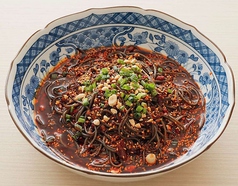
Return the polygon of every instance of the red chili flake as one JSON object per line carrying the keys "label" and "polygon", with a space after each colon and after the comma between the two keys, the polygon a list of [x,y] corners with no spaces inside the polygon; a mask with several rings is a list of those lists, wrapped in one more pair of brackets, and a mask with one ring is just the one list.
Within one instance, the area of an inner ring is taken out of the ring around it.
{"label": "red chili flake", "polygon": [[73,114],[77,114],[78,113],[78,109],[74,109],[72,113]]}
{"label": "red chili flake", "polygon": [[142,78],[143,80],[147,80],[149,78],[145,75],[143,75]]}
{"label": "red chili flake", "polygon": [[39,111],[44,111],[45,110],[45,106],[44,105],[40,105],[39,109],[41,110]]}
{"label": "red chili flake", "polygon": [[91,111],[90,113],[90,110],[87,110],[86,113],[86,115],[90,115]]}
{"label": "red chili flake", "polygon": [[134,165],[128,165],[125,167],[125,171],[129,172],[133,172],[135,170],[136,166]]}
{"label": "red chili flake", "polygon": [[168,113],[167,107],[166,109],[164,106],[163,111],[164,113]]}
{"label": "red chili flake", "polygon": [[157,75],[156,80],[161,80],[159,81],[165,80],[165,76],[158,76]]}
{"label": "red chili flake", "polygon": [[100,110],[100,107],[99,106],[95,106],[95,108],[94,106],[92,110]]}
{"label": "red chili flake", "polygon": [[117,145],[117,152],[118,156],[124,160],[125,158],[126,160],[127,155],[126,157],[125,144],[124,140],[120,140]]}
{"label": "red chili flake", "polygon": [[107,59],[108,53],[106,50],[103,54],[103,58],[106,59]]}

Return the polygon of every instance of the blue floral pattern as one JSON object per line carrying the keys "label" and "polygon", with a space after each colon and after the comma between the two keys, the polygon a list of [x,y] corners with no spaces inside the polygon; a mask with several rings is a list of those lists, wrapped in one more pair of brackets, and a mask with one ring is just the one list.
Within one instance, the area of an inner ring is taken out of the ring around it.
{"label": "blue floral pattern", "polygon": [[194,54],[188,55],[188,53],[183,50],[180,50],[180,48],[176,42],[170,40],[166,40],[166,36],[163,34],[159,35],[158,33],[154,33],[146,31],[139,31],[142,29],[134,28],[130,28],[130,29],[126,31],[119,34],[116,39],[114,44],[118,45],[119,46],[127,45],[131,44],[139,46],[145,44],[155,51],[159,52],[163,52],[163,51],[170,57],[176,60],[182,64],[185,64],[190,59],[194,61],[197,61],[198,59]]}
{"label": "blue floral pattern", "polygon": [[[44,33],[31,45],[27,51],[21,50],[24,52],[22,60],[16,62],[16,72],[15,77],[12,83],[12,92],[9,93],[13,103],[14,111],[12,111],[21,124],[25,131],[24,132],[34,140],[36,144],[44,150],[48,154],[57,159],[57,158],[42,142],[39,134],[34,124],[33,118],[34,106],[32,102],[34,98],[36,90],[40,82],[51,69],[62,59],[66,57],[69,58],[76,53],[76,48],[85,49],[95,47],[117,45],[115,46],[134,45],[143,47],[166,55],[176,60],[188,70],[200,86],[206,99],[206,110],[207,108],[206,122],[199,138],[194,146],[186,155],[190,157],[198,150],[202,150],[206,144],[208,144],[223,123],[224,118],[231,105],[229,98],[228,89],[227,76],[229,76],[229,72],[225,70],[221,61],[217,54],[199,39],[199,34],[194,33],[190,30],[185,30],[189,27],[183,28],[153,15],[143,14],[123,11],[123,12],[118,11],[110,14],[95,13],[71,22],[60,24],[54,28],[50,26],[51,30],[49,30],[48,34]],[[182,161],[179,158],[178,162]],[[176,165],[176,162],[171,163]]]}

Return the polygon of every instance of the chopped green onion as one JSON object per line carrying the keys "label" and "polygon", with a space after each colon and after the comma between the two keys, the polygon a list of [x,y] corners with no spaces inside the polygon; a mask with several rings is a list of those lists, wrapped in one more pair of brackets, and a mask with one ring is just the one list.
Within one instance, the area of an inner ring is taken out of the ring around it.
{"label": "chopped green onion", "polygon": [[116,88],[117,87],[115,83],[111,84],[112,89],[113,88]]}
{"label": "chopped green onion", "polygon": [[110,91],[112,96],[112,94],[115,94],[117,93],[117,91],[118,90],[114,89]]}
{"label": "chopped green onion", "polygon": [[141,93],[143,92],[139,93],[136,95],[136,97],[138,100],[145,97],[147,94],[145,93]]}
{"label": "chopped green onion", "polygon": [[85,91],[88,92],[92,92],[94,88],[95,90],[96,86],[96,82],[94,82],[90,85],[85,87]]}
{"label": "chopped green onion", "polygon": [[74,109],[74,106],[71,106],[70,109],[70,113],[72,113]]}
{"label": "chopped green onion", "polygon": [[[82,135],[81,131],[75,131],[77,132],[73,135],[72,134],[72,138],[75,140],[78,140],[81,135]],[[76,128],[76,127],[75,126],[75,128]]]}
{"label": "chopped green onion", "polygon": [[131,89],[130,85],[126,84],[124,84],[121,88],[124,90],[131,90]]}
{"label": "chopped green onion", "polygon": [[122,59],[117,59],[117,62],[120,64],[125,64],[124,60]]}
{"label": "chopped green onion", "polygon": [[83,98],[82,102],[83,106],[88,106],[89,105],[89,101],[88,98]]}
{"label": "chopped green onion", "polygon": [[136,99],[135,94],[130,94],[128,98],[129,101],[134,102]]}
{"label": "chopped green onion", "polygon": [[155,89],[151,91],[151,94],[153,97],[157,95],[158,93]]}
{"label": "chopped green onion", "polygon": [[158,69],[159,74],[160,73],[164,72],[163,71],[163,70],[160,66]]}
{"label": "chopped green onion", "polygon": [[135,119],[139,120],[141,118],[142,114],[138,112],[135,112],[133,115]]}
{"label": "chopped green onion", "polygon": [[96,81],[100,81],[101,80],[103,75],[101,74],[99,74],[95,79]]}
{"label": "chopped green onion", "polygon": [[142,112],[144,108],[142,106],[138,105],[136,108],[136,112]]}
{"label": "chopped green onion", "polygon": [[82,126],[76,123],[74,126],[76,130],[81,132],[83,128],[82,127]]}
{"label": "chopped green onion", "polygon": [[66,121],[66,122],[70,122],[71,120],[71,115],[67,114],[65,115]]}
{"label": "chopped green onion", "polygon": [[57,79],[58,75],[57,73],[53,73],[52,75],[51,73],[51,78],[53,79]]}
{"label": "chopped green onion", "polygon": [[104,107],[105,104],[101,103],[100,104],[99,103],[100,107]]}
{"label": "chopped green onion", "polygon": [[101,72],[103,75],[107,75],[109,72],[110,71],[106,68],[102,68],[101,71]]}
{"label": "chopped green onion", "polygon": [[122,86],[129,81],[127,80],[129,79],[120,77],[118,80],[118,82],[120,85],[121,86]]}
{"label": "chopped green onion", "polygon": [[87,80],[82,83],[86,86],[89,86],[91,84],[90,80]]}
{"label": "chopped green onion", "polygon": [[140,73],[141,71],[141,69],[136,65],[134,65],[131,67],[132,69],[135,73]]}
{"label": "chopped green onion", "polygon": [[122,106],[121,105],[119,109],[121,110],[124,110],[125,108],[125,106],[123,105]]}
{"label": "chopped green onion", "polygon": [[106,89],[104,95],[107,99],[113,94],[116,94],[117,92],[117,90],[115,89],[112,90]]}
{"label": "chopped green onion", "polygon": [[142,107],[147,108],[147,103],[143,102],[141,102],[141,106],[144,106]]}
{"label": "chopped green onion", "polygon": [[122,93],[121,91],[120,96],[122,99],[125,95],[125,93],[123,92]]}
{"label": "chopped green onion", "polygon": [[85,92],[91,92],[92,90],[90,86],[84,88]]}
{"label": "chopped green onion", "polygon": [[130,77],[133,72],[133,71],[127,68],[124,67],[120,69],[119,74],[122,76],[126,77]]}
{"label": "chopped green onion", "polygon": [[69,72],[63,71],[65,72],[62,72],[63,77],[66,77],[68,73]]}
{"label": "chopped green onion", "polygon": [[130,78],[132,82],[138,82],[139,80],[139,79],[137,75],[133,73],[134,74],[131,74]]}
{"label": "chopped green onion", "polygon": [[110,75],[108,74],[105,75],[103,74],[101,79],[103,80],[111,78],[110,77]]}
{"label": "chopped green onion", "polygon": [[172,89],[168,89],[167,92],[171,94],[173,91]]}
{"label": "chopped green onion", "polygon": [[81,115],[78,119],[79,124],[80,123],[84,123],[85,122],[85,118],[82,116]]}
{"label": "chopped green onion", "polygon": [[127,100],[128,99],[130,95],[128,94],[124,96],[124,100]]}
{"label": "chopped green onion", "polygon": [[135,90],[139,88],[139,86],[140,88],[139,83],[133,82],[131,84],[132,86]]}
{"label": "chopped green onion", "polygon": [[66,119],[70,119],[71,117],[71,115],[67,114],[65,115]]}
{"label": "chopped green onion", "polygon": [[108,89],[106,89],[104,95],[107,99],[112,95],[111,91]]}
{"label": "chopped green onion", "polygon": [[145,87],[147,83],[143,80],[141,80],[141,84],[144,88]]}
{"label": "chopped green onion", "polygon": [[155,89],[155,84],[153,83],[147,83],[145,88],[151,92]]}
{"label": "chopped green onion", "polygon": [[131,107],[133,105],[131,101],[128,100],[124,103],[128,106]]}
{"label": "chopped green onion", "polygon": [[96,82],[93,82],[92,87],[93,89],[96,88]]}
{"label": "chopped green onion", "polygon": [[142,113],[145,114],[147,113],[147,109],[145,108],[143,108]]}
{"label": "chopped green onion", "polygon": [[113,70],[117,72],[118,72],[118,67],[117,66],[113,66]]}

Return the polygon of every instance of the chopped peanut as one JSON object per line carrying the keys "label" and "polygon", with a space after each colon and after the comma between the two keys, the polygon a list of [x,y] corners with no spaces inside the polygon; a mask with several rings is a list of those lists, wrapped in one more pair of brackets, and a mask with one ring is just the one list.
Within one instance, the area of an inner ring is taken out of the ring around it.
{"label": "chopped peanut", "polygon": [[109,106],[113,107],[114,106],[117,104],[117,96],[118,95],[114,94],[110,96],[108,100],[108,102]]}
{"label": "chopped peanut", "polygon": [[155,154],[151,153],[149,153],[146,157],[146,162],[149,164],[155,164],[156,162],[156,158]]}
{"label": "chopped peanut", "polygon": [[93,122],[93,124],[97,126],[100,125],[100,120],[99,119],[95,119]]}
{"label": "chopped peanut", "polygon": [[113,113],[111,114],[117,114],[117,110],[113,108],[112,107],[110,111]]}

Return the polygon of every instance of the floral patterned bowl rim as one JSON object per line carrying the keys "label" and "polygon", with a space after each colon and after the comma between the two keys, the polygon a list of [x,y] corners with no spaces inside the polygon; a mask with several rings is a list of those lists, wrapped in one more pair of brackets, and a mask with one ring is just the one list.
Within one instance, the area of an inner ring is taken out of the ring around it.
{"label": "floral patterned bowl rim", "polygon": [[[75,171],[87,176],[93,176],[100,179],[106,176],[113,179],[117,177],[136,178],[143,178],[152,176],[172,170],[192,160],[206,150],[218,139],[225,129],[231,116],[235,103],[234,78],[231,69],[227,63],[224,55],[216,45],[198,31],[196,28],[160,11],[152,10],[145,10],[138,7],[130,7],[120,7],[96,8],[63,17],[50,23],[43,29],[33,34],[23,46],[11,65],[6,85],[6,99],[10,115],[20,131],[25,137],[35,148],[48,157],[61,165]],[[40,81],[50,69],[55,66],[60,59],[74,54],[77,47],[84,49],[101,46],[119,45],[136,45],[160,52],[176,60],[188,70],[193,76],[200,86],[206,99],[206,107],[207,111],[205,124],[198,139],[193,147],[183,156],[161,168],[141,173],[129,174],[115,174],[96,172],[77,167],[57,157],[50,151],[42,141],[32,118],[34,107],[32,100],[34,97],[34,93]]]}

